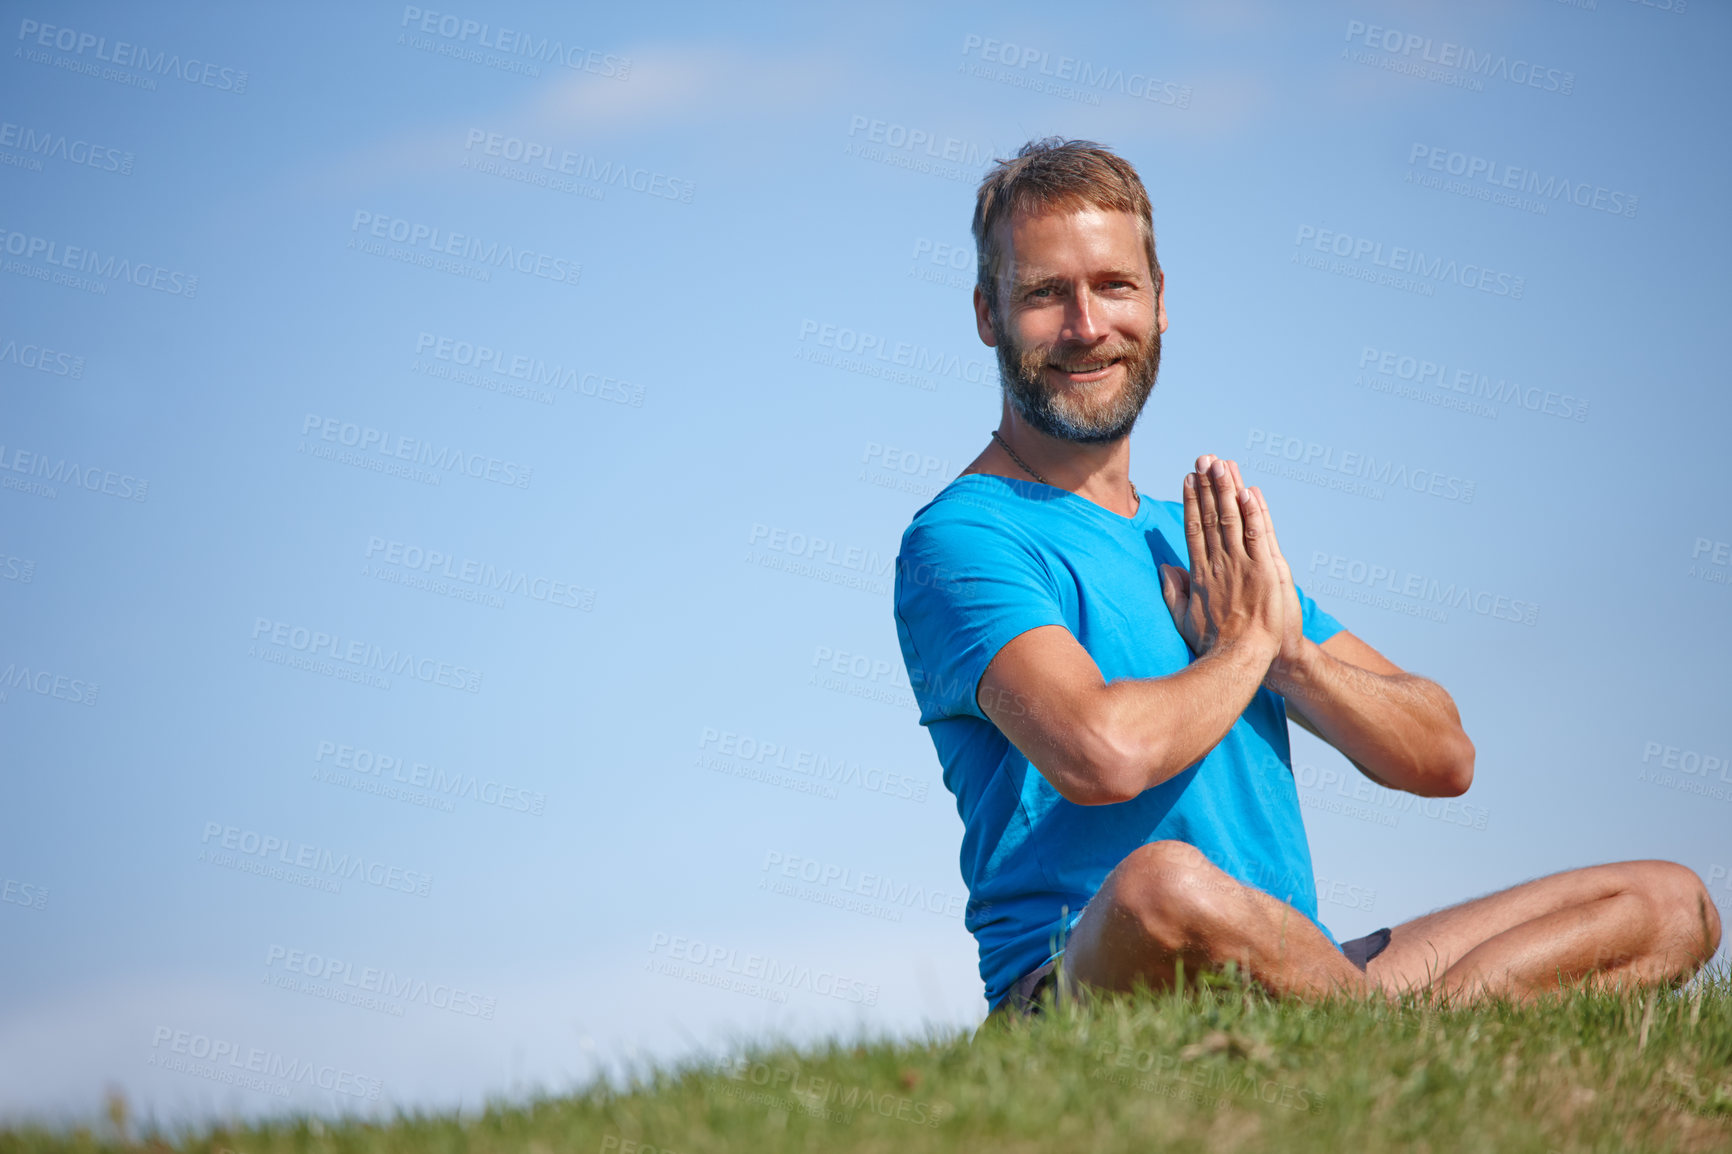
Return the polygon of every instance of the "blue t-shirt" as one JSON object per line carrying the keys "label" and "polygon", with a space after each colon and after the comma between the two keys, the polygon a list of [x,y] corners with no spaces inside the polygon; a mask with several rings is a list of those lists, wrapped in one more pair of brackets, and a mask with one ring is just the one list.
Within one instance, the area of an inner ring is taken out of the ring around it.
{"label": "blue t-shirt", "polygon": [[[1141,844],[1166,839],[1189,842],[1225,873],[1290,903],[1335,941],[1317,918],[1314,876],[1291,766],[1283,698],[1261,687],[1221,742],[1195,766],[1123,803],[1084,807],[1065,800],[983,713],[975,698],[981,675],[1003,644],[1031,628],[1056,624],[1068,628],[1108,680],[1170,676],[1194,660],[1162,599],[1158,563],[1189,569],[1180,504],[1143,497],[1136,515],[1127,519],[1073,493],[1041,483],[987,474],[960,475],[917,513],[901,540],[894,590],[895,623],[911,683],[965,828],[959,864],[970,893],[965,925],[977,938],[987,1001],[995,1007],[1018,977],[1055,955],[1082,908],[1121,859]],[[1320,644],[1342,627],[1300,591],[1305,636]]]}

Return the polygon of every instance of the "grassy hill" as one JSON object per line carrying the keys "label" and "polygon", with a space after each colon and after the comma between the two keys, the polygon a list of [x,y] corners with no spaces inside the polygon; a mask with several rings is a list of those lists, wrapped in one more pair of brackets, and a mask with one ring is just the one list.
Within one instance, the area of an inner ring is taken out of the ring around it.
{"label": "grassy hill", "polygon": [[1724,970],[1681,991],[1631,995],[1572,994],[1548,1006],[1464,1008],[1272,1001],[1227,979],[1207,991],[1115,999],[1006,1028],[916,1041],[835,1041],[820,1047],[767,1046],[741,1052],[726,1064],[646,1069],[625,1092],[598,1086],[575,1096],[506,1103],[468,1116],[401,1116],[387,1124],[305,1117],[176,1135],[130,1135],[124,1119],[71,1132],[0,1131],[0,1153],[157,1149],[241,1154],[382,1153],[701,1154],[717,1152],[1136,1151],[1380,1152],[1732,1151],[1732,978]]}

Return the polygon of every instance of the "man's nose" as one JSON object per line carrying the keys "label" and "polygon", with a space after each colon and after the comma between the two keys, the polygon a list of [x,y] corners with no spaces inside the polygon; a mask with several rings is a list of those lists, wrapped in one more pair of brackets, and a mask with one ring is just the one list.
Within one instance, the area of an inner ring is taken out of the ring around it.
{"label": "man's nose", "polygon": [[1062,335],[1067,340],[1082,342],[1092,342],[1105,334],[1101,304],[1088,289],[1084,288],[1071,296],[1065,319],[1065,330]]}

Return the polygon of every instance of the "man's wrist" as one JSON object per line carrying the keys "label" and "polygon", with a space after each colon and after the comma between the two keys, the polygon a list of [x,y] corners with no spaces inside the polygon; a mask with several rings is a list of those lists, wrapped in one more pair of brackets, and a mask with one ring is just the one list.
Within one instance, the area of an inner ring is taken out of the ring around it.
{"label": "man's wrist", "polygon": [[1265,687],[1285,697],[1303,697],[1307,689],[1315,684],[1319,669],[1326,657],[1319,645],[1307,638],[1301,637],[1298,654],[1289,659],[1278,654],[1272,662],[1264,679]]}
{"label": "man's wrist", "polygon": [[1254,675],[1259,682],[1265,677],[1279,655],[1280,643],[1276,636],[1259,632],[1247,632],[1230,637],[1220,636],[1198,657],[1199,661],[1209,660],[1240,672]]}

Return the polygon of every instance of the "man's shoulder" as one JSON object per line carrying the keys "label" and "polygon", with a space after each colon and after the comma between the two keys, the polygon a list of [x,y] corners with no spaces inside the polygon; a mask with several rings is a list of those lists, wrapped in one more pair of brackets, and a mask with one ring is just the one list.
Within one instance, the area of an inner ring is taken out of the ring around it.
{"label": "man's shoulder", "polygon": [[1007,529],[1013,523],[1012,516],[1016,504],[1024,498],[1012,487],[1013,479],[986,473],[975,472],[959,474],[914,513],[904,537],[917,530],[952,527],[965,528]]}
{"label": "man's shoulder", "polygon": [[1051,555],[1059,548],[1041,526],[1038,505],[1022,496],[1017,479],[977,473],[960,475],[917,511],[902,535],[896,560],[898,600],[914,593],[917,585],[957,591],[989,576],[1006,577],[1013,572],[1046,575],[1052,570]]}

